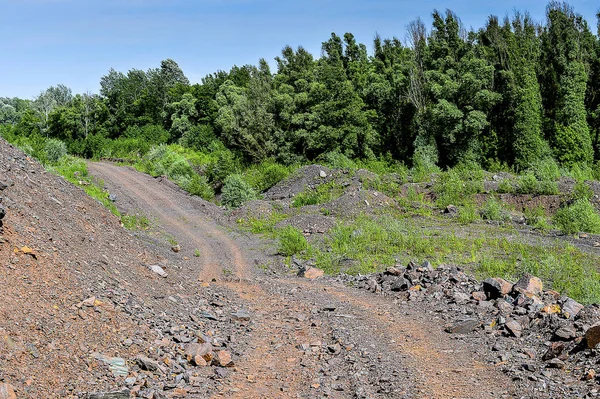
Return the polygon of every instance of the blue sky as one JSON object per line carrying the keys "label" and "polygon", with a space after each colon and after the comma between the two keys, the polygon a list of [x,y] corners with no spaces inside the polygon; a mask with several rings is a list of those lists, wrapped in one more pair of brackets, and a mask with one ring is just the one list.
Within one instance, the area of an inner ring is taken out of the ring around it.
{"label": "blue sky", "polygon": [[[546,1],[540,0],[509,1],[457,0],[449,1],[427,0],[372,0],[368,1],[340,0],[50,0],[0,0],[0,55],[0,96],[32,98],[50,86],[62,83],[72,88],[74,92],[98,91],[100,79],[111,67],[124,72],[133,68],[145,70],[159,65],[162,59],[173,58],[192,82],[199,82],[202,77],[219,69],[229,70],[232,65],[256,64],[262,56],[271,63],[285,45],[303,46],[316,56],[320,55],[320,45],[333,32],[340,34],[351,32],[370,49],[376,32],[385,38],[395,36],[404,39],[406,24],[420,16],[429,26],[431,11],[449,8],[456,12],[466,27],[480,28],[489,14],[503,16],[517,10],[528,10],[537,21],[544,20]],[[600,7],[598,0],[571,0],[570,4],[585,17],[596,33],[596,13]]]}

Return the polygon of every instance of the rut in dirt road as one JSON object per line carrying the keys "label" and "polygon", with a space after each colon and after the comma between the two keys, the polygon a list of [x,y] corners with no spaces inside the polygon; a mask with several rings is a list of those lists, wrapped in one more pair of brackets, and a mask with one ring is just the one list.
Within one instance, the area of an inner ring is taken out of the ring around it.
{"label": "rut in dirt road", "polygon": [[[214,220],[218,208],[186,194],[134,170],[105,163],[90,163],[90,174],[103,179],[110,191],[156,222],[165,233],[173,237],[180,243],[183,253],[191,254],[197,248],[200,252],[200,258],[191,257],[176,277],[186,281],[199,280],[195,285],[187,283],[199,291],[207,282],[227,287],[235,297],[246,305],[253,315],[250,349],[236,361],[236,371],[228,378],[222,391],[212,396],[248,398],[336,397],[383,398],[486,398],[511,397],[512,384],[501,372],[474,359],[472,348],[462,341],[451,340],[429,316],[409,308],[401,309],[386,298],[376,298],[340,285],[333,286],[327,281],[307,281],[296,278],[270,277],[254,265],[260,243],[238,241]],[[330,358],[310,350],[312,346],[326,345],[331,354]],[[306,314],[316,320],[309,323]]]}

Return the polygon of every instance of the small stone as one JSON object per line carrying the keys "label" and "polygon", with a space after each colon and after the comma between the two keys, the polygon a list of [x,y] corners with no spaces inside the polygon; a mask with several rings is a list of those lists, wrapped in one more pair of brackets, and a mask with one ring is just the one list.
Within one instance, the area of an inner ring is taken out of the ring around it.
{"label": "small stone", "polygon": [[191,363],[201,367],[206,366],[208,362],[212,361],[213,357],[212,346],[210,343],[204,342],[206,343],[190,343],[185,346],[185,351],[186,359]]}
{"label": "small stone", "polygon": [[596,376],[596,373],[594,369],[590,369],[588,370],[587,370],[583,377],[584,380],[589,381],[594,380]]}
{"label": "small stone", "polygon": [[480,291],[476,291],[471,294],[473,298],[474,299],[478,301],[486,301],[487,299],[485,292]]}
{"label": "small stone", "polygon": [[563,352],[565,348],[565,344],[562,342],[552,342],[546,353],[542,356],[542,360],[546,361],[559,357]]}
{"label": "small stone", "polygon": [[153,265],[149,266],[150,270],[155,273],[164,278],[166,278],[168,275],[164,270],[163,268],[157,265]]}
{"label": "small stone", "polygon": [[175,245],[171,247],[172,251],[176,253],[180,252],[181,248],[179,244]]}
{"label": "small stone", "polygon": [[450,216],[454,216],[458,214],[458,208],[454,205],[449,205],[444,209],[444,213],[450,215]]}
{"label": "small stone", "polygon": [[303,276],[304,278],[311,279],[316,279],[321,277],[324,276],[324,271],[320,269],[314,267],[310,267],[304,271]]}
{"label": "small stone", "polygon": [[506,295],[512,291],[513,287],[512,283],[500,278],[487,278],[482,283],[482,288],[485,293],[489,299],[495,299],[500,298]]}
{"label": "small stone", "polygon": [[513,291],[517,292],[522,293],[528,296],[531,295],[541,295],[543,291],[543,286],[542,281],[538,278],[527,273],[513,286]]}
{"label": "small stone", "polygon": [[543,307],[541,311],[542,313],[553,314],[559,313],[561,312],[561,308],[560,305],[556,304],[550,304],[552,305],[547,305]]}
{"label": "small stone", "polygon": [[327,173],[325,171],[321,170],[320,169],[319,175],[321,178],[325,178],[327,177]]}
{"label": "small stone", "polygon": [[385,274],[394,276],[398,276],[402,275],[403,271],[401,269],[391,266],[393,267],[388,267],[385,272]]}
{"label": "small stone", "polygon": [[590,349],[594,349],[599,342],[600,344],[600,324],[598,324],[591,327],[586,331],[585,335],[587,343],[588,348]]}
{"label": "small stone", "polygon": [[472,319],[467,319],[469,320],[460,321],[446,328],[446,332],[453,334],[467,334],[473,331],[478,328],[482,324],[478,320]]}
{"label": "small stone", "polygon": [[[91,393],[87,394],[87,398],[90,399],[129,399],[131,393],[129,389],[122,389],[124,390],[111,392]],[[0,397],[1,399],[1,394]]]}
{"label": "small stone", "polygon": [[117,200],[117,196],[113,194],[109,194],[108,199],[112,202],[116,202]]}
{"label": "small stone", "polygon": [[217,365],[221,367],[233,367],[234,363],[233,365],[232,357],[231,353],[227,351],[217,351],[213,361]]}
{"label": "small stone", "polygon": [[514,319],[506,322],[505,326],[509,332],[511,332],[514,336],[518,338],[521,337],[523,328],[521,324],[515,320]]}
{"label": "small stone", "polygon": [[10,384],[4,383],[0,383],[0,399],[17,399],[17,397],[12,386]]}
{"label": "small stone", "polygon": [[568,341],[576,338],[577,337],[577,333],[575,329],[573,327],[569,326],[565,326],[560,328],[555,331],[555,336],[560,339]]}
{"label": "small stone", "polygon": [[406,279],[402,277],[398,277],[397,279],[393,281],[390,287],[391,290],[396,292],[401,291],[406,291],[410,286],[410,282]]}
{"label": "small stone", "polygon": [[149,371],[155,371],[159,370],[159,363],[147,357],[142,355],[138,355],[135,359],[137,364],[139,365],[142,370]]}
{"label": "small stone", "polygon": [[232,313],[232,320],[237,321],[250,321],[251,317],[249,313],[248,312],[244,310],[242,310]]}
{"label": "small stone", "polygon": [[551,368],[560,369],[564,369],[566,365],[565,364],[563,361],[557,358],[552,358],[548,363],[548,367]]}
{"label": "small stone", "polygon": [[562,313],[568,318],[572,318],[576,316],[584,307],[583,305],[574,300],[570,298],[567,298],[562,305]]}
{"label": "small stone", "polygon": [[502,299],[501,299],[497,301],[496,306],[502,315],[506,316],[510,315],[513,311],[513,306],[506,301]]}

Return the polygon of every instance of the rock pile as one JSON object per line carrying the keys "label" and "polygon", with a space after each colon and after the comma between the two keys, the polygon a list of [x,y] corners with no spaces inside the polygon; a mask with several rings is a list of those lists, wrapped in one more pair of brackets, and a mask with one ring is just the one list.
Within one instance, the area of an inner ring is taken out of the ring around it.
{"label": "rock pile", "polygon": [[516,380],[533,381],[544,389],[563,395],[586,393],[595,397],[599,391],[595,388],[600,380],[596,375],[600,368],[600,305],[584,306],[573,299],[551,290],[545,290],[540,279],[526,273],[515,283],[499,278],[488,278],[481,282],[463,272],[458,266],[442,265],[436,268],[426,261],[421,266],[411,262],[405,268],[398,265],[378,274],[354,277],[346,276],[346,281],[371,292],[394,296],[398,302],[417,302],[421,306],[429,306],[446,321],[445,332],[456,335],[456,339],[467,339],[491,349],[495,357],[487,359],[493,364],[500,366]]}

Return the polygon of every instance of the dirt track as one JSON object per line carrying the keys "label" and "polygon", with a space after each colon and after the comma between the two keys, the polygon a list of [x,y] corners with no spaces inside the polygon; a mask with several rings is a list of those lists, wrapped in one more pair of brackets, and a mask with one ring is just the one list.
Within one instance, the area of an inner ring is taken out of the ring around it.
{"label": "dirt track", "polygon": [[[512,384],[504,374],[478,359],[468,341],[452,339],[437,321],[435,314],[423,312],[406,304],[398,305],[387,299],[332,283],[329,279],[312,281],[284,275],[270,276],[259,268],[265,258],[259,241],[229,232],[215,221],[218,209],[157,180],[128,168],[105,163],[90,163],[90,174],[104,180],[110,192],[117,195],[117,206],[140,210],[157,224],[164,233],[174,238],[182,248],[181,256],[189,258],[181,269],[170,271],[169,279],[199,291],[210,284],[225,288],[252,313],[252,325],[248,336],[250,340],[247,350],[236,362],[236,370],[228,378],[222,390],[212,396],[248,398],[336,397],[395,398],[485,398],[512,397]],[[342,355],[332,361],[300,351],[296,345],[314,342],[340,342]],[[309,323],[303,315],[314,315],[319,321]],[[200,252],[200,257],[193,257],[196,249]]]}

